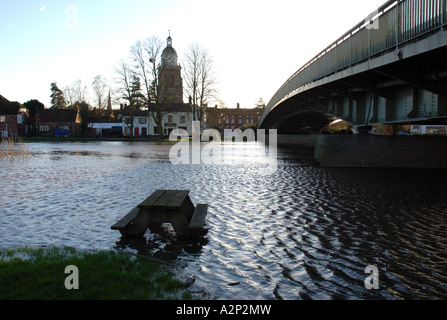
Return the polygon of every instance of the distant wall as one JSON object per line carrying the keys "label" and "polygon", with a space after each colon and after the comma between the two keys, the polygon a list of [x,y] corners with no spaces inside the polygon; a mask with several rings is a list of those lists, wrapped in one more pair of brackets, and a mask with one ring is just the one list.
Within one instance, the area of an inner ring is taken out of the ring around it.
{"label": "distant wall", "polygon": [[384,136],[362,135],[341,136],[333,135],[321,135],[317,137],[314,155],[316,161],[323,167],[372,167],[395,168],[447,168],[447,137],[437,136]]}

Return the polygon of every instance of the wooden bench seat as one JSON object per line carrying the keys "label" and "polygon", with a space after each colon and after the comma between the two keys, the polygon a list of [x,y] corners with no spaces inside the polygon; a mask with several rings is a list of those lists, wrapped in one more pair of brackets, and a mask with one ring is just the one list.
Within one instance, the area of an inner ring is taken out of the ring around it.
{"label": "wooden bench seat", "polygon": [[120,231],[122,235],[127,235],[126,229],[127,231],[134,220],[137,216],[139,212],[140,211],[138,207],[136,207],[133,209],[126,215],[112,226],[111,229]]}
{"label": "wooden bench seat", "polygon": [[139,212],[139,208],[137,207],[132,210],[126,215],[112,226],[111,228],[114,230],[119,230],[127,228],[135,218]]}
{"label": "wooden bench seat", "polygon": [[207,213],[208,205],[206,204],[198,204],[194,212],[188,227],[188,234],[191,235],[203,235],[206,231],[205,229],[204,231],[204,226]]}
{"label": "wooden bench seat", "polygon": [[148,227],[155,230],[163,223],[168,222],[172,224],[178,236],[196,236],[204,234],[204,225],[207,212],[207,204],[200,204],[195,208],[189,196],[189,190],[157,190],[111,227],[114,230],[119,230],[123,236],[143,236]]}

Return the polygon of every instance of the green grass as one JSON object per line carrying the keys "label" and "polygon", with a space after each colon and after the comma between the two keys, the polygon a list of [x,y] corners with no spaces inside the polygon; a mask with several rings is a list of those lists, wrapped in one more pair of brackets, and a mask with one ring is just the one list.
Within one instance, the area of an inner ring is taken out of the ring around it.
{"label": "green grass", "polygon": [[[191,298],[191,294],[183,290],[185,285],[174,277],[162,264],[144,257],[118,253],[111,251],[101,251],[97,252],[81,251],[70,248],[49,247],[51,248],[34,248],[0,249],[0,299],[29,300],[112,300],[136,300],[145,299],[154,300],[187,299]],[[79,289],[66,289],[64,280],[71,275],[65,273],[65,269],[69,264],[77,267],[79,271]]]}

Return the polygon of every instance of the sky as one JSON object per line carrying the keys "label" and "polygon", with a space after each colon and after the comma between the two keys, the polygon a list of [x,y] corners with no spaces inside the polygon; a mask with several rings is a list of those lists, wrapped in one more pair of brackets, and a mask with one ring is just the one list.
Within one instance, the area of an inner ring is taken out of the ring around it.
{"label": "sky", "polygon": [[213,58],[219,96],[227,107],[235,107],[238,102],[242,108],[252,108],[261,97],[266,104],[283,83],[304,64],[383,4],[386,0],[314,0],[310,1],[298,0],[157,0],[0,0],[0,94],[9,100],[23,103],[34,98],[50,107],[50,84],[55,81],[61,89],[80,79],[90,87],[94,77],[100,75],[113,85],[115,77],[114,68],[120,60],[128,57],[130,48],[136,41],[156,36],[165,41],[169,30],[181,64],[184,54],[192,43],[196,43],[207,50]]}

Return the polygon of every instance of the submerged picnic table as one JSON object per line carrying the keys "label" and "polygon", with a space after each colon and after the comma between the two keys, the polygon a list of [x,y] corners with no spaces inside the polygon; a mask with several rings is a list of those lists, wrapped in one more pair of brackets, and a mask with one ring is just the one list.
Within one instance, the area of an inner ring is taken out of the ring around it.
{"label": "submerged picnic table", "polygon": [[199,236],[205,233],[204,227],[205,219],[207,212],[207,204],[199,204],[195,208],[189,196],[189,190],[157,190],[146,199],[110,228],[115,230],[119,230],[124,237],[142,237],[148,227],[153,233],[164,223],[171,223],[177,235],[182,237],[195,236]]}

